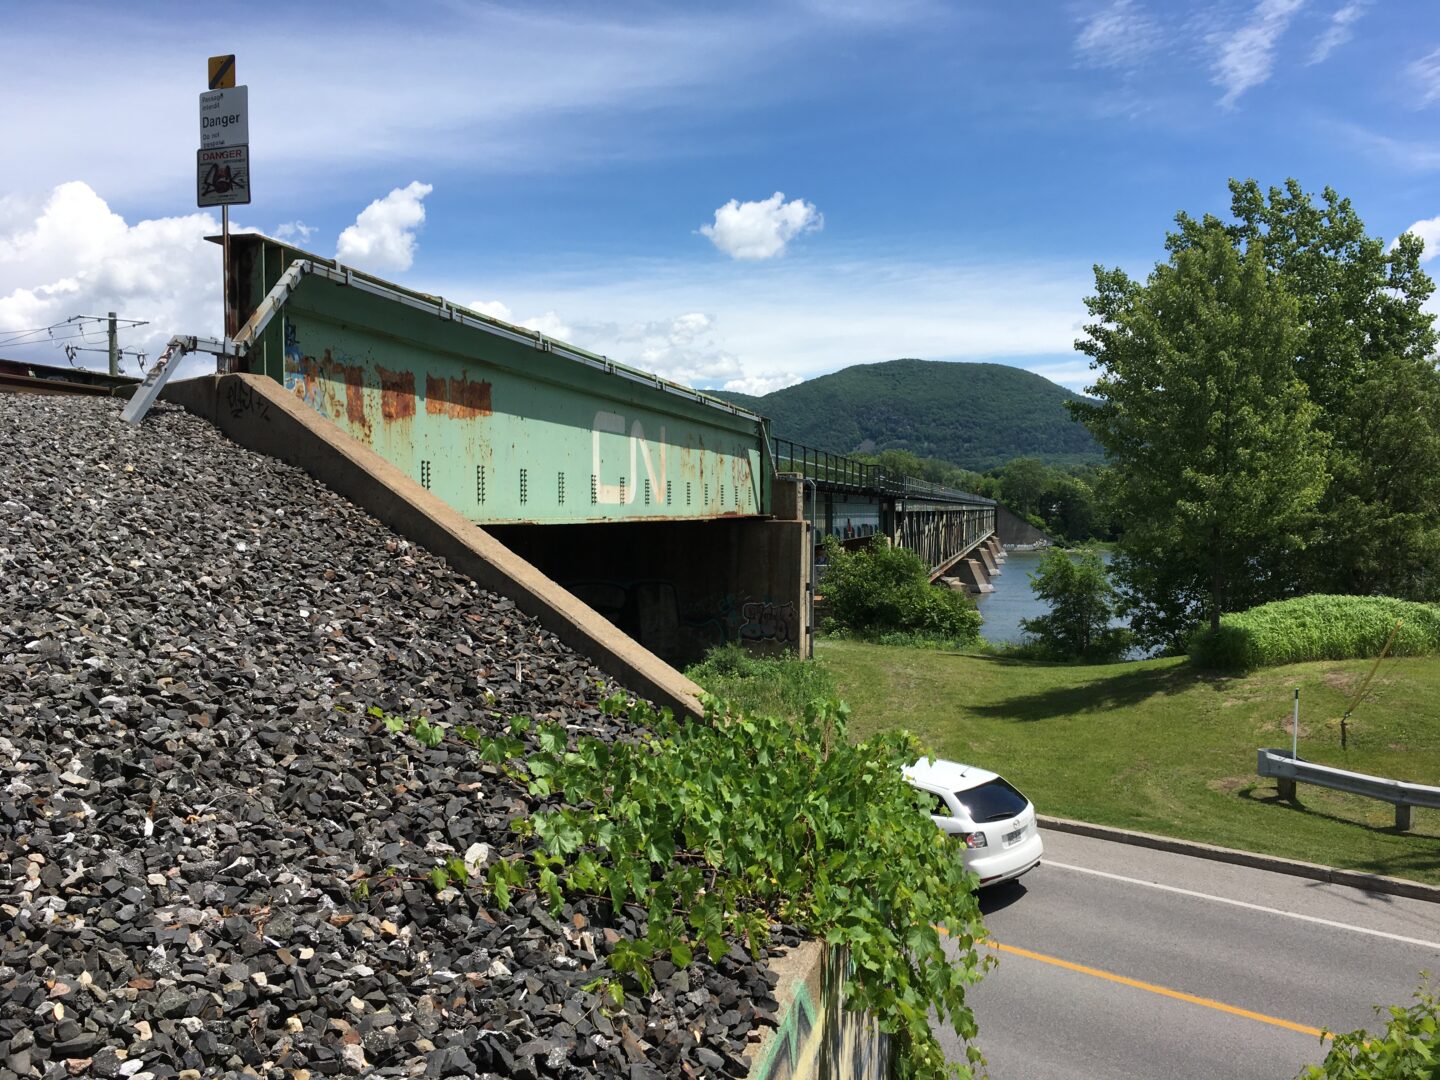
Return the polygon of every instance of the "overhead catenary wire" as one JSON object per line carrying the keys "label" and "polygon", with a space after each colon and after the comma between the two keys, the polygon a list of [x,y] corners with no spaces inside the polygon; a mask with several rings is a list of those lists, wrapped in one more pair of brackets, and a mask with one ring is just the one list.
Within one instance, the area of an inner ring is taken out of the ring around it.
{"label": "overhead catenary wire", "polygon": [[0,349],[49,344],[61,349],[70,365],[77,368],[76,354],[83,351],[98,351],[112,354],[112,375],[121,358],[128,355],[135,358],[141,370],[145,370],[146,351],[133,348],[115,348],[114,332],[122,327],[131,329],[149,324],[147,320],[121,318],[112,314],[102,315],[74,315],[48,326],[15,330],[0,330]]}
{"label": "overhead catenary wire", "polygon": [[[48,326],[18,330],[0,330],[0,346],[5,346],[24,343],[21,338],[45,335],[45,340],[63,340],[105,333],[103,326],[109,322],[109,316],[76,315]],[[134,327],[148,325],[148,320],[115,318],[116,326]],[[85,327],[86,322],[97,324],[93,329]],[[55,331],[67,331],[58,336]]]}

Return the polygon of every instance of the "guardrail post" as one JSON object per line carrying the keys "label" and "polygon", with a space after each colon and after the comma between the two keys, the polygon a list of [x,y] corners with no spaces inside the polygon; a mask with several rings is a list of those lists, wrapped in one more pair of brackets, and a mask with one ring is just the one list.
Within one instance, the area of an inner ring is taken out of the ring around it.
{"label": "guardrail post", "polygon": [[1412,808],[1409,804],[1397,803],[1395,806],[1395,828],[1399,831],[1409,831],[1411,827],[1411,823],[1412,819],[1411,814]]}
{"label": "guardrail post", "polygon": [[1276,777],[1276,784],[1279,797],[1293,803],[1298,802],[1297,793],[1296,780],[1292,778]]}

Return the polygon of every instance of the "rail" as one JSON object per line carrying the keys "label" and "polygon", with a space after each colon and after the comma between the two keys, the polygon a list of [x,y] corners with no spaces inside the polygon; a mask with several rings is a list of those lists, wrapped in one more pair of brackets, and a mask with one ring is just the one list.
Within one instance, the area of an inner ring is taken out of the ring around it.
{"label": "rail", "polygon": [[1257,772],[1259,776],[1276,778],[1280,797],[1295,800],[1297,783],[1308,783],[1395,804],[1395,827],[1403,832],[1411,827],[1411,809],[1417,806],[1440,810],[1440,788],[1362,774],[1309,762],[1291,756],[1291,752],[1275,749],[1258,749],[1257,754]]}
{"label": "rail", "polygon": [[772,454],[777,472],[796,472],[817,482],[843,488],[945,502],[993,506],[994,500],[887,470],[883,466],[862,462],[848,456],[836,454],[780,438],[772,438]]}

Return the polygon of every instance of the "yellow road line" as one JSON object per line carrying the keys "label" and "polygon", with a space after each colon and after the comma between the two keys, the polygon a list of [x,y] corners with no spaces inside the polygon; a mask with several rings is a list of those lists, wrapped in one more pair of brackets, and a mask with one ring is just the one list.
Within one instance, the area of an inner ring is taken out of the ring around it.
{"label": "yellow road line", "polygon": [[1320,1029],[1255,1012],[1234,1006],[1064,960],[1011,945],[1002,944],[992,939],[983,943],[991,949],[1020,956],[1152,993],[1268,1024],[1288,1030],[1321,1038],[1329,1038],[1328,1034]]}

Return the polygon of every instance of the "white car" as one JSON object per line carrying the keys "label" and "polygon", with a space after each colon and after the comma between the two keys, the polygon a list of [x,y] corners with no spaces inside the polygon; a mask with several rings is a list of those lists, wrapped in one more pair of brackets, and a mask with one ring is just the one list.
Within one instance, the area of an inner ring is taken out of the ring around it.
{"label": "white car", "polygon": [[943,759],[921,760],[903,770],[907,782],[933,798],[930,814],[938,827],[961,844],[964,866],[979,876],[981,887],[1020,876],[1040,864],[1044,846],[1038,831],[1034,806],[1021,792],[994,772]]}

